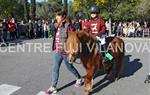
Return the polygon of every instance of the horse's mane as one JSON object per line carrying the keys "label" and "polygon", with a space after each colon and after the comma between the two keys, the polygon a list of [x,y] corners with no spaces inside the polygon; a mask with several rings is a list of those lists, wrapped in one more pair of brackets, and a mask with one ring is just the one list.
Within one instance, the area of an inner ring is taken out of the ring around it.
{"label": "horse's mane", "polygon": [[78,39],[79,38],[81,42],[84,41],[82,42],[87,42],[91,41],[92,43],[96,43],[97,41],[95,36],[91,35],[86,32],[82,31],[78,31],[77,34]]}
{"label": "horse's mane", "polygon": [[[87,42],[91,41],[93,43],[97,43],[96,36],[86,33],[88,32],[82,31],[76,31],[76,34],[78,38],[79,38],[81,42],[84,41],[82,42]],[[106,42],[113,42],[111,41],[113,40],[117,37],[110,36],[108,37],[106,37]],[[108,44],[110,43],[106,43]]]}

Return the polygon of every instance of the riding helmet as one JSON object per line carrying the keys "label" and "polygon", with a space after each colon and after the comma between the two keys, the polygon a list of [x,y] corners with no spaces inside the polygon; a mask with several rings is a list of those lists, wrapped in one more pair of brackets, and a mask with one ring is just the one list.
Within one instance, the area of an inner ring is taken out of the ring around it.
{"label": "riding helmet", "polygon": [[90,12],[91,13],[100,13],[100,9],[99,6],[93,5],[92,7],[91,5]]}

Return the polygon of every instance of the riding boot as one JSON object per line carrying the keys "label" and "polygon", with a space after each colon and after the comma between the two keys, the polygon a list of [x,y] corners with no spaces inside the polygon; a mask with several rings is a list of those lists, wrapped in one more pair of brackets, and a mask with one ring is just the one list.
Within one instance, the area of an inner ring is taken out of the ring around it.
{"label": "riding boot", "polygon": [[103,59],[104,62],[108,61],[112,61],[113,57],[108,51],[106,45],[107,44],[105,44],[101,46]]}

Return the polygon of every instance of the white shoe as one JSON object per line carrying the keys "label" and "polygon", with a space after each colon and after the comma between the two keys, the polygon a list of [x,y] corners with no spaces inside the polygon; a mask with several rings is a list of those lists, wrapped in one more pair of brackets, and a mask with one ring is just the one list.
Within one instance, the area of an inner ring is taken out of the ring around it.
{"label": "white shoe", "polygon": [[51,86],[46,92],[48,94],[56,94],[57,93],[57,89],[56,88]]}
{"label": "white shoe", "polygon": [[73,85],[78,88],[79,87],[81,86],[84,81],[84,79],[82,78],[78,79],[77,79],[75,84]]}

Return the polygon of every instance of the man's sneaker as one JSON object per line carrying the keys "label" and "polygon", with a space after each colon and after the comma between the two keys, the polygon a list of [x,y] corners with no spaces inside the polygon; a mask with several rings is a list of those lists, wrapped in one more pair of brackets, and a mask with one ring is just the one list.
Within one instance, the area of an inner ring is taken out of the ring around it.
{"label": "man's sneaker", "polygon": [[55,87],[51,87],[45,92],[48,94],[56,94],[57,93],[57,89]]}
{"label": "man's sneaker", "polygon": [[78,79],[77,78],[75,85],[74,83],[74,87],[80,87],[84,81],[84,79],[82,78]]}

